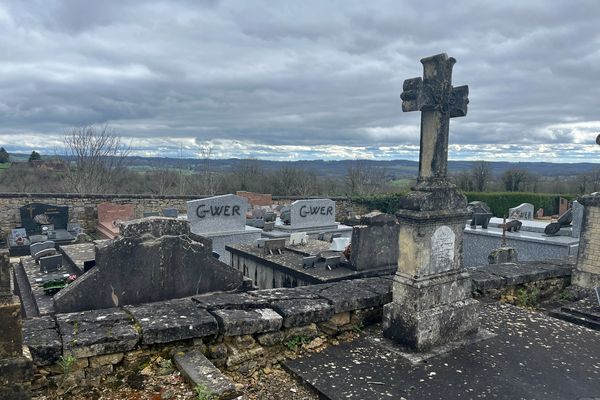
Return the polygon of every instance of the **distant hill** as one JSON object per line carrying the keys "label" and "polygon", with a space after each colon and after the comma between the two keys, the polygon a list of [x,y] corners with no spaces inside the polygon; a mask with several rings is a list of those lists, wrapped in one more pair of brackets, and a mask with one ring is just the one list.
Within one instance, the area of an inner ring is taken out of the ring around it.
{"label": "distant hill", "polygon": [[[355,165],[356,160],[337,160],[333,161],[317,160],[282,161],[236,159],[210,159],[210,167],[212,171],[225,173],[233,171],[247,163],[256,163],[262,169],[268,171],[276,170],[286,166],[314,171],[319,177],[341,177],[346,175],[349,167]],[[590,172],[595,169],[600,168],[600,164],[590,163],[559,163],[537,162],[488,162],[494,175],[499,175],[508,169],[516,167],[544,177],[568,177]],[[148,170],[158,168],[171,168],[191,170],[197,170],[203,168],[204,161],[200,159],[148,157],[130,156],[129,161],[130,168],[137,170]],[[376,161],[372,160],[359,160],[365,167],[374,168],[382,168],[386,170],[386,175],[393,179],[414,178],[418,172],[418,162],[407,160]],[[449,173],[456,173],[470,170],[476,161],[449,161]],[[28,154],[11,154],[11,160],[18,161],[27,160]]]}

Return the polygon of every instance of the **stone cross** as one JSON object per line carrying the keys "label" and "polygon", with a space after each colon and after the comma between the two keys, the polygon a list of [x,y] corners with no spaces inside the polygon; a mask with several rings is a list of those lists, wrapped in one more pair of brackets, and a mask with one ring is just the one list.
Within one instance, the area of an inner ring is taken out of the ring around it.
{"label": "stone cross", "polygon": [[424,71],[423,78],[415,78],[404,80],[402,98],[402,108],[404,112],[421,111],[421,130],[418,186],[446,182],[447,170],[449,123],[449,118],[465,116],[467,112],[468,96],[468,86],[453,87],[451,83],[452,68],[456,60],[444,53],[421,59]]}

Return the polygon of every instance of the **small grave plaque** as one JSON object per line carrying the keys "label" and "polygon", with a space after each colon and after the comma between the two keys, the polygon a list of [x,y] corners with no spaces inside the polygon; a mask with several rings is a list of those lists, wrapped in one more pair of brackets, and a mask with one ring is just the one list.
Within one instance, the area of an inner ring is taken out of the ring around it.
{"label": "small grave plaque", "polygon": [[299,200],[292,203],[290,209],[290,226],[294,228],[312,227],[330,227],[336,225],[335,220],[336,211],[335,208],[335,202],[329,199],[313,199],[309,200]]}
{"label": "small grave plaque", "polygon": [[58,255],[53,255],[45,257],[39,258],[40,268],[40,272],[49,272],[57,270],[61,267],[63,262],[62,258],[62,254],[56,254]]}
{"label": "small grave plaque", "polygon": [[80,224],[79,223],[71,222],[67,224],[67,231],[72,233],[76,235],[83,233],[83,230]]}
{"label": "small grave plaque", "polygon": [[263,230],[267,232],[272,231],[274,228],[275,223],[273,222],[265,222],[264,225]]}
{"label": "small grave plaque", "polygon": [[208,198],[190,201],[187,202],[187,214],[188,220],[191,226],[191,231],[198,234],[245,231],[246,219],[245,213],[248,207],[248,203],[245,198],[230,194]]}
{"label": "small grave plaque", "polygon": [[318,261],[318,256],[306,256],[308,257],[303,257],[302,262],[303,263],[302,265],[304,269],[311,268],[315,268],[316,264]]}
{"label": "small grave plaque", "polygon": [[164,208],[162,211],[164,217],[173,218],[177,218],[178,216],[178,209],[174,208]]}
{"label": "small grave plaque", "polygon": [[18,238],[23,238],[27,237],[27,233],[25,228],[17,228],[15,229],[11,229],[11,233],[10,237],[12,240],[16,240]]}
{"label": "small grave plaque", "polygon": [[438,273],[452,269],[454,262],[455,236],[454,232],[447,226],[440,226],[434,233],[431,239],[431,273]]}
{"label": "small grave plaque", "polygon": [[160,213],[156,211],[145,211],[144,210],[143,215],[144,218],[149,217],[160,216]]}

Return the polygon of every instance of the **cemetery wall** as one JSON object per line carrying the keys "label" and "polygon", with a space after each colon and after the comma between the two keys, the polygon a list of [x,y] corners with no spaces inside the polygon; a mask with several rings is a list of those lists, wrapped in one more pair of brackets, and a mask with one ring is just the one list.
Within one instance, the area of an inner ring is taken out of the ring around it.
{"label": "cemetery wall", "polygon": [[[133,204],[135,208],[135,214],[137,218],[142,218],[144,211],[160,211],[164,208],[176,208],[182,213],[186,213],[186,202],[208,196],[189,196],[138,194],[121,195],[117,194],[61,194],[51,193],[47,194],[41,193],[0,193],[0,214],[4,218],[0,218],[0,228],[2,236],[6,236],[11,229],[19,226],[20,222],[19,208],[31,203],[44,203],[56,205],[68,205],[71,222],[79,222],[85,230],[92,232],[96,230],[97,222],[97,207],[99,203],[108,202],[123,204]],[[332,198],[336,203],[336,219],[338,220],[347,215],[350,210],[360,212],[360,206],[355,204],[347,197]],[[288,204],[300,198],[273,196],[273,204]]]}
{"label": "cemetery wall", "polygon": [[38,317],[25,320],[24,335],[36,369],[32,388],[40,393],[57,386],[67,388],[74,384],[82,386],[105,384],[121,372],[139,374],[158,357],[168,360],[177,352],[199,350],[219,368],[248,375],[257,369],[274,364],[301,351],[321,348],[325,345],[355,334],[365,326],[381,320],[383,304],[391,301],[391,278],[368,278],[300,288],[263,290],[243,293],[226,293],[124,307]]}

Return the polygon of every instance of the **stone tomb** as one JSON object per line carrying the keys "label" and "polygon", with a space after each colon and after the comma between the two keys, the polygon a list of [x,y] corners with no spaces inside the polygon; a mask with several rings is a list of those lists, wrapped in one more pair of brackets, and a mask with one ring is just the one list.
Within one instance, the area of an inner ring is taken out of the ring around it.
{"label": "stone tomb", "polygon": [[54,296],[55,311],[65,313],[174,299],[204,293],[238,289],[243,283],[243,277],[241,273],[216,259],[212,255],[211,242],[190,232],[189,226],[185,221],[159,217],[154,217],[128,222],[121,226],[120,236],[114,240],[104,242],[98,245],[96,251],[96,266],[81,276],[73,283]]}
{"label": "stone tomb", "polygon": [[135,206],[132,204],[118,204],[105,202],[100,204],[97,206],[98,216],[98,223],[97,230],[103,238],[112,239],[119,235],[119,224],[131,220],[135,218]]}
{"label": "stone tomb", "polygon": [[307,199],[294,201],[289,208],[289,224],[285,224],[280,218],[276,221],[273,231],[263,233],[264,236],[271,237],[289,237],[290,233],[297,232],[305,232],[310,236],[315,236],[326,233],[339,233],[341,237],[350,237],[352,233],[352,228],[335,221],[336,211],[336,207],[335,202],[329,199]]}
{"label": "stone tomb", "polygon": [[518,206],[508,209],[508,217],[512,219],[519,219],[532,220],[534,216],[534,206],[529,203],[523,203]]}
{"label": "stone tomb", "polygon": [[213,244],[213,250],[220,255],[220,260],[228,264],[230,263],[230,254],[226,251],[225,246],[232,244],[254,243],[261,235],[261,229],[246,225],[246,211],[248,208],[248,202],[245,198],[235,195],[230,194],[190,201],[187,202],[187,219],[190,225],[191,232],[210,238]]}
{"label": "stone tomb", "polygon": [[581,287],[591,289],[596,286],[600,286],[600,195],[594,194],[580,197],[577,201],[584,207],[580,238],[579,251],[576,270],[573,273],[572,280],[573,284]]}

